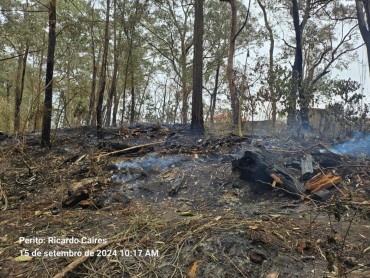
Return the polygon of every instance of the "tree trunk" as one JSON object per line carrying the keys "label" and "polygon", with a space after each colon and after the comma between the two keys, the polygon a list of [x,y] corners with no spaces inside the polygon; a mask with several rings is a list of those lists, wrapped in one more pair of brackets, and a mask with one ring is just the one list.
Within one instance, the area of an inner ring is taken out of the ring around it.
{"label": "tree trunk", "polygon": [[[112,112],[112,105],[114,109],[114,105],[113,103],[114,101],[117,97],[117,89],[118,69],[118,65],[117,64],[117,67],[115,63],[113,71],[113,75],[112,79],[111,86],[108,97],[107,101],[106,112],[105,126],[110,126],[114,124],[112,122],[111,124]],[[116,119],[117,118],[113,119],[116,120]]]}
{"label": "tree trunk", "polygon": [[92,78],[90,95],[89,108],[88,116],[86,120],[87,125],[88,124],[95,125],[96,121],[96,88],[97,70],[96,51],[94,35],[94,28],[93,24],[94,20],[94,10],[95,9],[91,8],[91,14],[92,14],[91,18],[90,33],[91,43],[92,65]]}
{"label": "tree trunk", "polygon": [[71,64],[69,60],[67,63],[67,87],[65,91],[63,91],[63,108],[62,108],[64,113],[63,114],[63,127],[70,126],[70,123],[68,119],[70,113],[69,112],[69,106],[68,106],[71,100],[70,98],[69,100],[69,96],[71,89]]}
{"label": "tree trunk", "polygon": [[194,47],[193,70],[193,84],[192,105],[192,109],[191,132],[194,134],[204,134],[203,104],[202,95],[203,69],[203,5],[203,0],[196,0],[195,3],[195,9],[194,32]]}
{"label": "tree trunk", "polygon": [[135,89],[134,74],[132,69],[131,78],[131,101],[130,118],[130,125],[132,125],[134,124],[135,116]]}
{"label": "tree trunk", "polygon": [[181,111],[182,123],[185,124],[188,122],[188,118],[189,102],[188,104],[189,98],[188,78],[187,73],[187,61],[186,56],[185,43],[181,43],[183,44],[182,49],[182,54],[180,59],[181,63],[182,73],[181,79],[182,93],[182,106]]}
{"label": "tree trunk", "polygon": [[49,27],[48,50],[47,59],[45,89],[44,107],[41,143],[42,146],[50,146],[51,144],[50,136],[51,132],[52,109],[53,89],[53,80],[54,60],[56,41],[56,0],[50,0],[49,7]]}
{"label": "tree trunk", "polygon": [[19,56],[18,61],[17,77],[16,81],[15,90],[15,99],[14,120],[14,133],[18,133],[19,132],[21,115],[20,114],[20,110],[22,102],[24,87],[25,74],[26,72],[27,60],[29,48],[28,42],[27,41],[26,46],[23,55]]}
{"label": "tree trunk", "polygon": [[[97,74],[97,70],[95,54],[94,55],[93,59],[92,72],[92,79],[90,95],[89,109],[89,113],[87,121],[86,120],[87,124],[95,125],[96,119],[96,86]],[[95,47],[94,50],[92,51],[95,51]]]}
{"label": "tree trunk", "polygon": [[[367,0],[355,0],[356,4],[357,17],[360,31],[362,37],[366,47],[367,51],[368,63],[369,73],[370,75],[370,2]],[[366,14],[366,18],[365,20],[365,16]]]}
{"label": "tree trunk", "polygon": [[[126,95],[127,84],[129,69],[129,65],[131,60],[132,50],[132,36],[130,39],[130,44],[127,58],[126,62],[124,82],[123,91],[123,100],[122,109],[121,120],[121,124],[123,123],[125,111]],[[114,115],[113,116],[114,118]]]}
{"label": "tree trunk", "polygon": [[114,62],[113,73],[110,91],[108,95],[107,103],[106,107],[106,118],[105,123],[106,127],[111,125],[111,121],[112,103],[114,97],[115,99],[117,84],[117,79],[119,67],[119,59],[121,40],[121,32],[120,32],[117,40],[117,36],[116,31],[117,33],[116,23],[117,19],[116,14],[116,0],[114,0],[114,23],[113,27],[114,43]]}
{"label": "tree trunk", "polygon": [[92,5],[92,0],[89,0],[89,4],[91,7],[91,17],[90,22],[91,20],[90,29],[91,48],[92,60],[92,78],[90,96],[89,107],[89,111],[86,123],[91,125],[94,126],[96,125],[96,119],[97,95],[98,93],[96,89],[97,85],[98,72],[99,68],[98,66],[102,52],[102,48],[103,48],[101,44],[99,44],[98,53],[96,57],[96,49],[97,51],[94,35],[94,24],[95,20],[94,15],[94,7],[90,5]]}
{"label": "tree trunk", "polygon": [[117,125],[117,117],[119,102],[121,95],[122,94],[119,94],[115,93],[113,97],[114,101],[113,99],[113,104],[112,121],[112,126],[116,127]]}
{"label": "tree trunk", "polygon": [[214,117],[216,105],[217,96],[219,79],[220,65],[221,67],[220,62],[218,62],[216,70],[215,81],[213,92],[211,95],[210,106],[210,119],[211,127],[213,130],[214,126]]}
{"label": "tree trunk", "polygon": [[39,126],[41,118],[40,107],[40,97],[42,90],[42,84],[43,82],[42,77],[44,58],[44,50],[41,50],[40,57],[38,73],[38,88],[36,97],[35,101],[36,101],[34,113],[34,120],[33,131],[35,131],[39,130]]}
{"label": "tree trunk", "polygon": [[109,16],[110,4],[110,0],[107,0],[106,11],[105,29],[104,32],[104,44],[102,61],[102,65],[100,71],[99,88],[98,95],[98,99],[96,111],[97,125],[97,135],[98,139],[102,139],[103,137],[102,124],[102,111],[104,95],[105,88],[106,84],[107,66],[107,61],[109,42]]}
{"label": "tree trunk", "polygon": [[238,124],[239,106],[239,102],[236,89],[234,71],[234,59],[236,43],[236,35],[237,29],[236,31],[237,17],[237,5],[236,0],[219,0],[222,1],[229,2],[231,7],[231,28],[230,33],[229,50],[228,55],[227,72],[227,76],[229,87],[229,91],[231,101],[231,105],[233,120],[233,128],[236,128]]}
{"label": "tree trunk", "polygon": [[166,106],[167,90],[167,83],[168,79],[166,79],[164,90],[163,102],[162,106],[161,119],[162,121],[166,121],[165,114],[166,116]]}
{"label": "tree trunk", "polygon": [[173,120],[172,118],[173,122],[171,123],[176,124],[177,112],[179,108],[180,96],[180,91],[176,91],[175,96],[175,103],[173,111]]}
{"label": "tree trunk", "polygon": [[[238,125],[238,134],[239,136],[243,136],[242,119],[242,110],[245,97],[247,90],[248,90],[250,96],[250,94],[249,87],[247,79],[247,68],[249,53],[249,49],[247,53],[242,77],[240,89],[239,106]],[[252,127],[253,125],[254,105],[251,105],[252,115]],[[252,102],[252,97],[251,100]]]}
{"label": "tree trunk", "polygon": [[272,123],[273,127],[275,127],[277,115],[277,102],[275,90],[274,85],[275,80],[274,73],[274,45],[275,43],[274,38],[273,31],[269,23],[267,16],[266,7],[262,4],[261,0],[257,0],[258,3],[263,13],[264,19],[264,23],[269,35],[270,44],[269,51],[269,71],[268,82],[270,94],[271,102],[271,109],[272,107],[271,115]]}
{"label": "tree trunk", "polygon": [[[151,76],[152,70],[150,70],[150,73],[149,73],[141,94],[136,99],[136,103],[138,103],[138,106],[135,110],[136,121],[142,120],[144,118],[141,118],[143,105],[145,108],[145,105],[146,93],[150,83]],[[159,116],[157,113],[155,114]],[[154,64],[154,59],[153,62]]]}
{"label": "tree trunk", "polygon": [[[295,58],[292,70],[292,77],[291,82],[292,86],[291,91],[288,102],[288,119],[287,123],[289,127],[295,127],[297,123],[295,119],[296,115],[296,107],[298,91],[300,97],[305,95],[302,86],[303,59],[302,48],[302,42],[301,35],[302,37],[302,32],[299,20],[299,9],[298,5],[297,0],[292,0],[292,12],[295,34],[295,39],[296,43],[295,52]],[[300,111],[304,113],[306,112]],[[303,99],[300,100],[303,101]]]}
{"label": "tree trunk", "polygon": [[188,123],[188,118],[189,102],[188,104],[189,98],[189,91],[186,83],[186,85],[182,90],[182,105],[181,109],[182,123],[184,124]]}
{"label": "tree trunk", "polygon": [[127,83],[129,71],[129,67],[131,63],[132,54],[133,42],[133,35],[134,27],[133,25],[129,32],[127,28],[124,28],[125,33],[127,40],[129,43],[129,48],[128,50],[126,62],[124,79],[123,94],[122,114],[121,115],[121,124],[123,123],[125,111],[126,95]]}
{"label": "tree trunk", "polygon": [[14,110],[13,129],[14,133],[17,134],[19,130],[20,124],[20,108],[22,99],[21,94],[22,96],[21,89],[21,84],[20,78],[21,80],[22,66],[22,55],[19,54],[19,55],[17,63],[17,67],[15,83],[14,96]]}
{"label": "tree trunk", "polygon": [[11,82],[8,80],[6,80],[6,104],[7,104],[5,109],[6,114],[5,121],[5,127],[6,127],[5,131],[8,132],[10,131],[10,121],[11,121],[9,116],[10,100],[10,96]]}

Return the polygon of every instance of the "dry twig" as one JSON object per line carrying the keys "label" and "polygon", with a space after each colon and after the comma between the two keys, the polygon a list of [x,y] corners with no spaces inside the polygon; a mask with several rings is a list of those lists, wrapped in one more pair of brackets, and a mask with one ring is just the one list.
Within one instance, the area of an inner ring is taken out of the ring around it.
{"label": "dry twig", "polygon": [[145,147],[151,146],[159,144],[164,143],[164,141],[158,141],[160,142],[156,142],[145,144],[139,145],[130,147],[125,149],[113,151],[112,152],[104,153],[98,155],[92,158],[99,160],[101,158],[113,155],[118,154],[124,153],[131,150],[139,149]]}

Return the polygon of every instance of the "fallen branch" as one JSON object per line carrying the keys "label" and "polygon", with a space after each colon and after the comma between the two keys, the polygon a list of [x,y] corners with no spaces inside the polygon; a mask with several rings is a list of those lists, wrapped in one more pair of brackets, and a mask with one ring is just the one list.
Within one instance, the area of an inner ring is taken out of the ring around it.
{"label": "fallen branch", "polygon": [[100,154],[94,157],[94,159],[100,159],[100,158],[109,156],[117,154],[125,153],[125,152],[150,146],[159,144],[164,143],[164,141],[161,141],[157,142],[145,144],[134,146],[120,150],[118,150],[106,153]]}
{"label": "fallen branch", "polygon": [[329,180],[326,182],[320,185],[311,191],[312,193],[316,193],[328,188],[329,188],[336,185],[337,184],[341,182],[341,177],[333,177],[333,179]]}
{"label": "fallen branch", "polygon": [[324,174],[316,175],[315,178],[310,180],[310,181],[305,184],[305,188],[311,191],[312,193],[316,193],[322,190],[333,186],[341,182],[341,178],[340,176],[336,176],[335,177],[333,173],[327,173],[329,174]]}

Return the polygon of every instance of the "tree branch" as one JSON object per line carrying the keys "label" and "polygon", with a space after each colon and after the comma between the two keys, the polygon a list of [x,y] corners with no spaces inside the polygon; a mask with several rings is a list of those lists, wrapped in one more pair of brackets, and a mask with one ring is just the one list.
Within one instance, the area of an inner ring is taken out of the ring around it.
{"label": "tree branch", "polygon": [[[24,53],[20,53],[22,54],[19,54],[12,56],[4,58],[1,58],[0,61],[1,62],[8,60],[10,60],[16,58],[17,58],[24,55]],[[30,51],[27,52],[29,53],[34,53],[39,52],[45,49],[46,48],[41,48],[41,49]]]}
{"label": "tree branch", "polygon": [[295,49],[296,47],[291,45],[287,42],[286,41],[283,37],[283,40],[284,44],[290,48]]}
{"label": "tree branch", "polygon": [[249,0],[248,8],[247,13],[245,20],[243,24],[236,34],[235,35],[233,39],[234,42],[236,39],[239,35],[246,25],[249,17],[250,10],[251,0]]}

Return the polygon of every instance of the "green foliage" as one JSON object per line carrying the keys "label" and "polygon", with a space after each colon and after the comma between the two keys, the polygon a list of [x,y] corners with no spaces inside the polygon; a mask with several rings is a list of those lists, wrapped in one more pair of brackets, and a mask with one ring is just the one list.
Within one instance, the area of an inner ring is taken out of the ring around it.
{"label": "green foliage", "polygon": [[[136,101],[135,109],[139,120],[162,121],[173,121],[178,118],[182,102],[182,93],[190,94],[192,78],[193,36],[193,6],[191,1],[184,0],[174,1],[167,0],[149,1],[129,0],[117,1],[117,14],[111,13],[110,38],[114,37],[112,25],[116,24],[116,36],[122,35],[119,50],[117,92],[121,99],[119,111],[128,111],[131,87],[135,87]],[[304,58],[304,88],[312,106],[324,103],[337,107],[338,113],[354,115],[350,110],[358,110],[357,117],[364,117],[366,111],[362,95],[358,93],[358,84],[350,80],[338,80],[330,74],[333,69],[344,70],[357,57],[352,50],[357,47],[359,35],[351,19],[355,14],[354,5],[341,1],[311,1],[312,7],[303,34]],[[27,42],[30,51],[27,63],[22,109],[22,125],[29,131],[39,127],[43,95],[47,45],[48,8],[47,1],[27,1],[13,0],[0,2],[0,129],[9,131],[12,126],[12,119],[18,55],[22,55]],[[88,113],[92,87],[93,57],[99,68],[102,51],[105,1],[74,0],[70,1],[57,1],[57,39],[54,87],[56,97],[54,101],[55,114],[64,112],[70,125],[81,124],[81,113],[85,120]],[[257,6],[252,0],[252,9],[246,26],[237,39],[237,45],[235,69],[239,94],[245,93],[248,103],[262,105],[270,101],[268,59],[265,50],[261,51],[268,38]],[[226,63],[228,51],[231,12],[228,3],[219,1],[204,1],[204,85],[208,92],[213,92],[216,68],[220,64],[219,91],[225,92]],[[273,31],[276,45],[274,75],[274,87],[280,111],[284,112],[291,87],[291,64],[293,60],[293,48],[286,45],[293,45],[292,19],[290,13],[290,1],[264,0]],[[110,89],[114,60],[113,43],[111,39],[108,54],[108,77],[106,89]],[[247,13],[247,8],[242,1],[238,1],[238,18],[237,29],[241,28]],[[238,62],[245,53],[250,53],[246,74]],[[307,1],[299,1],[301,17],[304,13]],[[218,103],[217,107],[230,105],[222,95],[223,103]],[[126,104],[121,102],[126,83]],[[247,107],[251,114],[256,112],[255,108]],[[349,18],[345,20],[334,20],[343,17]]]}
{"label": "green foliage", "polygon": [[362,86],[356,81],[349,79],[343,79],[341,80],[328,80],[323,88],[327,89],[323,93],[327,99],[324,103],[327,103],[326,106],[328,113],[332,115],[346,124],[356,129],[361,130],[365,128],[366,118],[369,112],[369,108],[368,104],[364,103],[364,95],[358,91]]}

